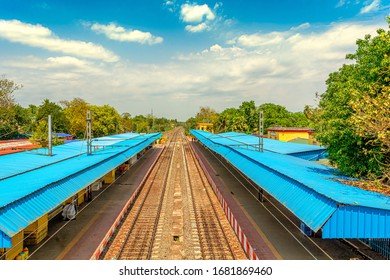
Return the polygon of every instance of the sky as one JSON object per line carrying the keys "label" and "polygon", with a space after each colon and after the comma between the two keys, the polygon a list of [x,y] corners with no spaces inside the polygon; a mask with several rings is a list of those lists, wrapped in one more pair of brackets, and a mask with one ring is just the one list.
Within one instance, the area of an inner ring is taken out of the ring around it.
{"label": "sky", "polygon": [[221,113],[225,108],[237,107],[244,101],[254,100],[256,104],[271,103],[282,105],[292,112],[302,111],[305,105],[316,105],[315,95],[326,90],[326,80],[331,72],[337,71],[344,63],[354,63],[345,59],[346,54],[356,51],[356,39],[362,39],[367,34],[375,35],[379,28],[388,29],[386,17],[390,15],[390,0],[266,0],[224,0],[220,1],[140,0],[66,0],[39,1],[23,0],[0,0],[0,75],[22,85],[22,89],[14,93],[15,101],[26,108],[30,104],[40,105],[46,98],[54,102],[79,97],[94,105],[108,104],[116,108],[119,113],[129,112],[132,116],[152,114],[156,116],[183,121],[196,115],[201,106],[208,106]]}

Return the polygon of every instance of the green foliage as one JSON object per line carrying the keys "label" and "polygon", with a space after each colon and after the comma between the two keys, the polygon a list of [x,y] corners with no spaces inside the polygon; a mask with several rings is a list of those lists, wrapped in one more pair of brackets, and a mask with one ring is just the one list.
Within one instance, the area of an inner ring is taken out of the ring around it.
{"label": "green foliage", "polygon": [[39,121],[43,120],[47,123],[48,116],[51,115],[52,121],[52,131],[55,132],[67,133],[69,130],[69,120],[66,116],[61,106],[57,105],[56,103],[52,102],[49,99],[45,99],[42,104],[38,107],[37,116],[36,114],[37,121]]}
{"label": "green foliage", "polygon": [[100,137],[119,133],[122,131],[121,124],[121,117],[114,107],[107,105],[100,106],[94,105],[90,105],[89,108],[92,112],[92,129],[93,137]]}
{"label": "green foliage", "polygon": [[169,120],[165,118],[161,118],[153,116],[150,114],[146,116],[138,115],[133,118],[132,119],[130,113],[123,113],[122,116],[122,123],[126,124],[124,127],[126,131],[131,131],[139,133],[143,133],[162,132],[167,131],[171,129],[177,125],[177,120]]}
{"label": "green foliage", "polygon": [[328,150],[331,161],[343,172],[351,176],[361,176],[376,177],[380,176],[389,177],[389,159],[390,153],[387,140],[389,135],[380,131],[389,131],[390,114],[383,114],[389,106],[389,92],[390,62],[389,58],[390,50],[390,33],[380,29],[377,36],[373,38],[368,34],[364,39],[357,40],[357,49],[355,53],[347,55],[347,59],[354,60],[353,64],[344,65],[336,72],[330,74],[327,83],[327,90],[321,97],[318,110],[315,115],[315,128],[317,132],[317,140],[328,146]]}
{"label": "green foliage", "polygon": [[[31,141],[40,144],[43,148],[48,147],[48,124],[47,120],[44,119],[39,121],[35,124],[35,127],[31,137],[30,138]],[[52,137],[52,145],[55,146],[60,145],[64,143],[65,142],[61,140],[53,134]]]}
{"label": "green foliage", "polygon": [[175,120],[169,120],[165,118],[155,118],[154,123],[154,131],[163,132],[167,131],[171,129],[177,125],[177,121]]}
{"label": "green foliage", "polygon": [[196,119],[198,123],[202,122],[203,123],[209,122],[211,123],[215,123],[218,118],[218,114],[215,110],[211,108],[206,106],[207,107],[200,107],[200,109],[196,116]]}
{"label": "green foliage", "polygon": [[259,117],[259,111],[262,110],[264,117],[264,133],[267,133],[267,128],[275,126],[292,127],[306,127],[308,124],[308,119],[302,112],[290,113],[285,107],[270,103],[265,103],[256,108],[255,101],[245,101],[237,108],[229,108],[220,113],[216,125],[216,132],[234,131],[248,133],[258,133]]}
{"label": "green foliage", "polygon": [[237,123],[241,124],[241,128],[240,130],[246,133],[251,133],[255,131],[257,131],[258,127],[259,118],[257,109],[254,101],[253,100],[248,102],[246,101],[242,102],[238,109],[240,117],[237,119]]}
{"label": "green foliage", "polygon": [[78,138],[83,139],[86,129],[86,115],[88,108],[89,104],[84,100],[80,98],[75,98],[70,101],[63,101],[59,102],[64,106],[64,113],[69,123],[69,133]]}
{"label": "green foliage", "polygon": [[259,110],[263,110],[264,114],[264,129],[265,133],[267,133],[267,129],[271,127],[301,127],[299,126],[294,121],[294,117],[292,113],[291,113],[284,107],[283,106],[270,103],[266,103],[259,106]]}
{"label": "green foliage", "polygon": [[30,132],[32,128],[32,121],[34,117],[29,108],[24,108],[18,104],[14,106],[15,115],[15,119],[18,126],[18,130],[19,134],[26,134]]}
{"label": "green foliage", "polygon": [[121,114],[121,127],[123,128],[123,132],[131,132],[133,129],[133,120],[131,118],[131,114],[127,112]]}
{"label": "green foliage", "polygon": [[198,123],[213,123],[215,128],[215,126],[218,120],[219,116],[215,109],[211,108],[207,106],[201,106],[199,110],[195,117],[192,117],[186,121],[184,125],[185,131],[185,132],[188,136],[190,128],[191,129],[195,129]]}
{"label": "green foliage", "polygon": [[0,139],[9,139],[18,136],[18,124],[16,120],[16,113],[15,108],[16,104],[14,99],[13,92],[21,88],[23,86],[17,84],[12,81],[2,77],[0,80]]}
{"label": "green foliage", "polygon": [[[86,116],[87,110],[92,110],[92,123],[93,137],[97,137],[126,132],[150,133],[159,131],[163,132],[171,129],[178,124],[177,120],[169,120],[165,118],[158,118],[151,115],[144,116],[140,115],[132,118],[130,113],[125,112],[121,115],[112,107],[108,105],[101,106],[91,105],[81,98],[75,98],[70,101],[65,100],[60,102],[61,106],[46,98],[39,107],[31,103],[26,109],[15,103],[13,92],[23,87],[16,84],[12,81],[1,77],[0,82],[0,139],[9,139],[17,137],[20,134],[32,134],[31,140],[38,142],[45,147],[48,141],[47,136],[48,115],[52,115],[52,132],[56,132],[69,133],[78,138],[83,140],[86,129]],[[59,139],[53,138],[53,145],[62,143]]]}
{"label": "green foliage", "polygon": [[138,115],[133,118],[133,131],[137,133],[147,133],[150,127],[149,125],[152,121],[153,120],[148,121],[150,120],[146,117],[142,115]]}
{"label": "green foliage", "polygon": [[309,127],[309,123],[308,119],[304,113],[302,112],[292,112],[294,113],[290,113],[288,126],[293,127]]}
{"label": "green foliage", "polygon": [[197,125],[197,121],[196,118],[192,117],[190,118],[186,121],[184,125],[185,129],[185,132],[188,136],[189,134],[189,130],[194,129],[195,129]]}

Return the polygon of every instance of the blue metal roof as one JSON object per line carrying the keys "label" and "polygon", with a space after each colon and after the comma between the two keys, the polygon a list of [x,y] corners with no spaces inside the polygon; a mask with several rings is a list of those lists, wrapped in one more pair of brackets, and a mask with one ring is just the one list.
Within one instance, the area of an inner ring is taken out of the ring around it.
{"label": "blue metal roof", "polygon": [[[276,153],[290,155],[308,160],[312,160],[322,158],[325,152],[326,152],[326,148],[322,146],[284,142],[267,138],[263,138],[264,150]],[[213,142],[224,145],[228,145],[234,147],[244,147],[251,150],[258,150],[259,139],[258,136],[243,134],[245,133],[232,132],[223,133],[210,135],[210,139],[213,139]]]}
{"label": "blue metal roof", "polygon": [[132,133],[94,139],[93,143],[98,143],[92,155],[86,155],[86,142],[75,142],[53,147],[53,157],[45,156],[27,152],[0,157],[0,163],[3,168],[0,173],[0,244],[10,244],[10,238],[43,215],[56,207],[64,201],[98,179],[142,150],[156,140],[161,137],[161,133],[142,135]]}
{"label": "blue metal roof", "polygon": [[192,130],[191,133],[209,148],[223,156],[242,172],[285,206],[316,233],[321,229],[323,238],[390,238],[390,197],[377,193],[367,191],[340,183],[336,180],[335,169],[294,157],[265,151],[261,153],[253,150],[227,145],[217,141],[215,136],[208,132]]}
{"label": "blue metal roof", "polygon": [[[72,142],[62,145],[53,147],[52,156],[41,156],[47,154],[47,148],[42,148],[24,152],[12,154],[0,157],[0,166],[2,167],[0,170],[0,181],[8,177],[9,177],[36,169],[48,165],[55,164],[61,161],[86,154],[87,150],[87,146],[86,141],[75,141],[77,142]],[[95,138],[92,142],[93,150],[99,149],[103,146],[111,146],[115,144],[119,145],[119,143],[125,140],[131,141],[124,143],[125,145],[134,144],[151,137],[155,134],[143,135],[132,133],[126,133],[119,135],[115,135],[107,137]]]}

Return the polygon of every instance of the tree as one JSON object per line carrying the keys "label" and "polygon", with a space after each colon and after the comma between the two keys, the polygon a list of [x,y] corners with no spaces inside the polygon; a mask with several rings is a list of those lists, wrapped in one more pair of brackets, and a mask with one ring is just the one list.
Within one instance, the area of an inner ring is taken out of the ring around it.
{"label": "tree", "polygon": [[267,128],[272,127],[278,126],[283,127],[293,126],[295,125],[291,123],[290,119],[290,113],[285,107],[271,103],[266,103],[259,106],[259,110],[263,110],[264,114],[264,132],[267,133]]}
{"label": "tree", "polygon": [[79,138],[84,138],[84,134],[86,130],[86,115],[89,105],[86,101],[81,98],[75,98],[70,101],[62,101],[60,102],[64,108],[64,113],[69,123],[69,133]]}
{"label": "tree", "polygon": [[22,88],[22,85],[19,85],[12,81],[7,79],[3,76],[0,80],[0,139],[8,139],[17,136],[18,132],[18,127],[17,122],[15,118],[15,108],[16,104],[14,99],[13,92]]}
{"label": "tree", "polygon": [[118,133],[122,131],[121,122],[121,117],[115,108],[114,108],[109,105],[98,106],[96,105],[90,105],[89,108],[92,112],[92,129],[93,137],[100,137],[114,134]]}
{"label": "tree", "polygon": [[42,103],[38,108],[36,117],[38,122],[42,120],[46,122],[47,122],[48,116],[51,115],[52,119],[52,131],[55,132],[60,132],[65,133],[69,132],[69,121],[66,117],[64,111],[61,106],[57,105],[56,103],[52,102],[49,99],[45,99]]}
{"label": "tree", "polygon": [[293,127],[308,127],[309,125],[309,121],[305,114],[302,112],[293,112],[295,113],[290,113],[288,126]]}
{"label": "tree", "polygon": [[354,112],[351,118],[351,122],[356,128],[358,135],[364,139],[369,139],[367,143],[376,148],[375,153],[371,153],[375,159],[379,164],[380,175],[383,181],[390,182],[390,97],[390,89],[388,86],[384,86],[377,90],[375,85],[363,96],[353,92],[353,101],[350,102]]}
{"label": "tree", "polygon": [[[49,99],[45,99],[39,107],[32,105],[27,109],[30,114],[32,122],[32,135],[30,138],[32,141],[37,142],[43,147],[47,147],[48,141],[48,116],[51,115],[52,119],[52,132],[62,132],[67,133],[68,131],[69,123],[61,107],[55,103],[50,101]],[[59,141],[58,137],[53,136],[52,141],[52,145],[58,145],[63,144],[63,141]],[[35,117],[32,116],[33,112],[37,112]]]}
{"label": "tree", "polygon": [[125,132],[129,132],[133,130],[133,122],[131,118],[131,114],[127,112],[121,114],[121,126],[123,127],[124,131]]}
{"label": "tree", "polygon": [[201,106],[199,111],[196,115],[196,118],[197,122],[201,122],[203,123],[207,122],[214,123],[216,122],[218,118],[218,114],[214,109],[207,106],[205,107]]}
{"label": "tree", "polygon": [[[351,93],[351,99],[350,104],[353,111],[351,118],[351,123],[356,129],[357,134],[364,139],[368,139],[368,144],[373,147],[374,152],[369,150],[364,152],[370,152],[378,163],[382,180],[390,182],[390,60],[389,56],[390,52],[390,31],[379,29],[377,32],[378,36],[373,38],[367,35],[364,40],[357,40],[358,49],[355,54],[349,55],[349,58],[355,60],[360,73],[364,74],[363,86],[355,88]],[[390,28],[390,17],[388,17],[388,23]]]}
{"label": "tree", "polygon": [[238,114],[238,110],[235,108],[227,108],[219,114],[219,117],[215,125],[215,130],[217,133],[224,132],[233,131],[233,120],[234,116]]}
{"label": "tree", "polygon": [[[43,119],[36,122],[34,130],[30,139],[32,142],[36,142],[37,143],[43,147],[48,147],[48,123],[46,119]],[[55,146],[60,145],[64,143],[64,141],[59,139],[56,135],[52,135],[52,145]]]}
{"label": "tree", "polygon": [[165,118],[155,118],[155,131],[158,131],[162,132],[170,130],[172,126],[175,126],[177,122],[176,120],[169,120]]}
{"label": "tree", "polygon": [[190,129],[195,129],[197,125],[197,121],[195,117],[192,117],[188,119],[185,123],[185,131],[188,135]]}
{"label": "tree", "polygon": [[[219,115],[216,111],[216,110],[207,106],[201,106],[195,117],[196,118],[190,118],[186,121],[185,126],[185,133],[188,134],[190,129],[195,129],[198,123],[212,123],[216,128],[219,116]],[[177,124],[177,119],[173,122]]]}
{"label": "tree", "polygon": [[148,118],[142,115],[138,115],[133,118],[133,130],[137,133],[145,133],[148,131],[149,123]]}
{"label": "tree", "polygon": [[[345,64],[336,72],[330,74],[327,82],[327,91],[320,96],[319,110],[316,120],[317,139],[327,146],[331,161],[343,172],[351,176],[365,176],[389,180],[390,151],[388,146],[389,132],[389,120],[390,116],[388,112],[389,102],[390,62],[389,58],[390,50],[390,32],[379,29],[376,36],[372,38],[367,34],[364,39],[357,40],[357,49],[355,53],[347,55],[346,58],[355,62],[351,64]],[[388,21],[390,26],[390,17]]]}
{"label": "tree", "polygon": [[266,103],[261,105],[257,108],[254,101],[245,101],[237,108],[229,108],[220,113],[216,125],[216,132],[229,131],[243,132],[249,134],[258,132],[259,120],[259,111],[262,110],[264,114],[264,129],[266,133],[268,127],[277,126],[304,127],[308,126],[308,120],[305,114],[301,112],[292,113],[282,106],[270,103]]}
{"label": "tree", "polygon": [[19,135],[20,134],[24,134],[24,135],[32,131],[33,125],[33,116],[29,108],[24,108],[18,104],[14,106],[15,118],[18,128]]}
{"label": "tree", "polygon": [[240,131],[247,133],[251,133],[258,130],[258,124],[259,120],[258,111],[256,107],[255,103],[253,100],[248,102],[246,101],[242,102],[242,103],[239,107],[240,117],[236,118],[236,122],[241,123],[243,123],[239,126],[241,127]]}

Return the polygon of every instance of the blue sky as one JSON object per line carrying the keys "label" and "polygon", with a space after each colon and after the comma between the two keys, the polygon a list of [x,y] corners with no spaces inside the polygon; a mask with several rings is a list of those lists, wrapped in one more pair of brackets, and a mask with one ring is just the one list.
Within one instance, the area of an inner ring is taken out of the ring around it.
{"label": "blue sky", "polygon": [[354,52],[356,39],[363,38],[365,34],[374,34],[378,28],[388,28],[386,19],[390,11],[390,0],[362,0],[238,1],[234,0],[216,1],[145,0],[141,1],[112,0],[108,1],[73,0],[63,1],[0,0],[0,74],[24,86],[22,90],[15,92],[16,101],[23,106],[30,104],[40,105],[45,97],[55,102],[81,97],[90,103],[99,105],[108,104],[117,108],[119,113],[128,112],[134,115],[150,113],[152,109],[156,116],[185,120],[196,114],[200,106],[208,106],[220,111],[230,107],[237,107],[244,101],[254,100],[257,105],[269,102],[285,106],[289,111],[302,111],[305,105],[313,105],[315,92],[324,93],[327,76],[345,63],[349,63],[344,59],[346,54]]}

